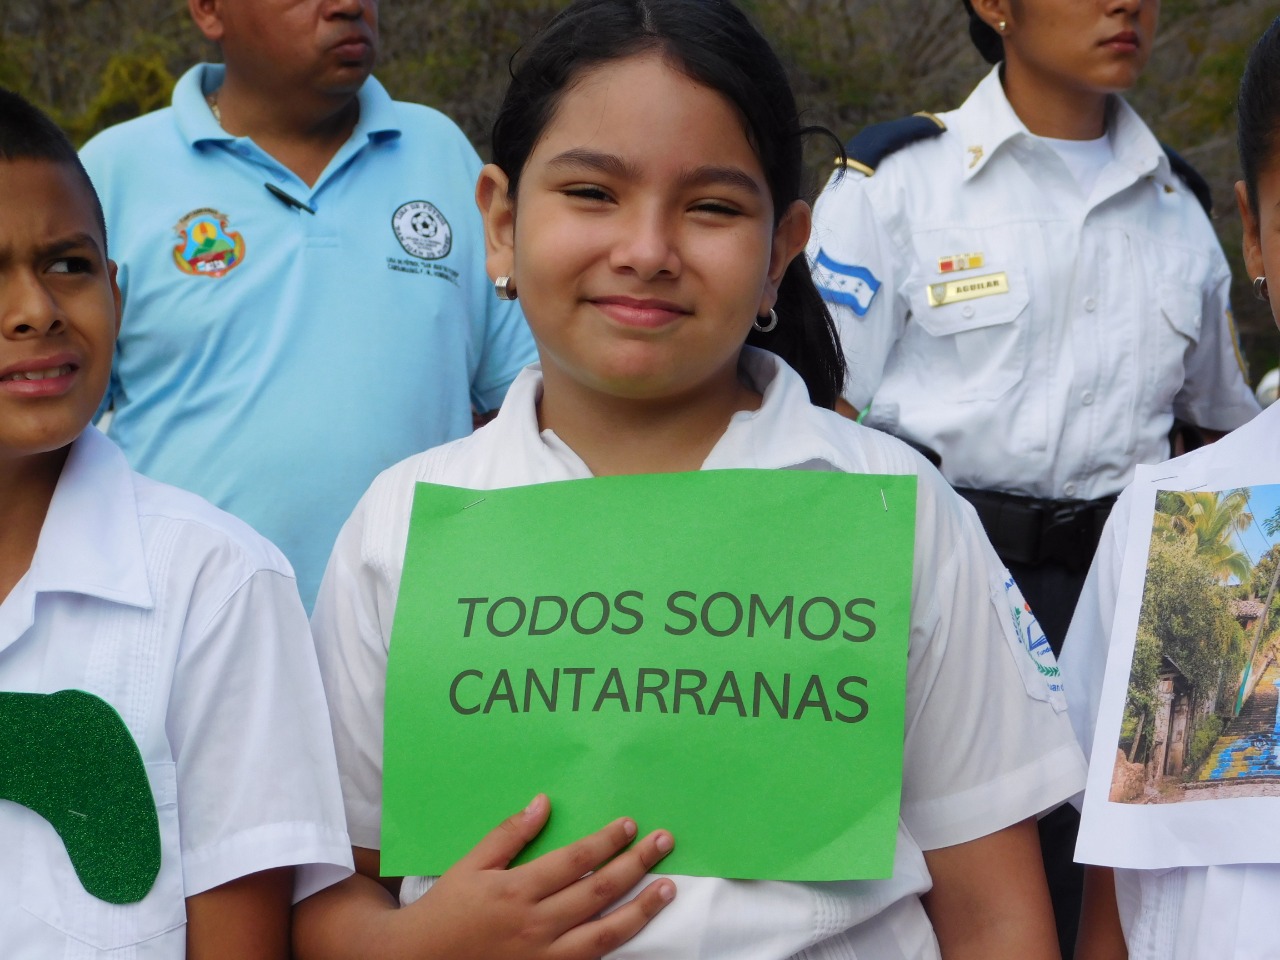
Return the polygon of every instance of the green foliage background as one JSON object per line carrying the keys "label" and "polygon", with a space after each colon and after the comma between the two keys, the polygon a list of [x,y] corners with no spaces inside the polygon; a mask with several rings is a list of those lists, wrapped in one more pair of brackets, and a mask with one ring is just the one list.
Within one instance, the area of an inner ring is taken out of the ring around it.
{"label": "green foliage background", "polygon": [[[810,122],[825,125],[845,141],[865,124],[926,109],[938,112],[958,105],[988,68],[969,43],[961,0],[743,0],[790,64],[799,99]],[[0,0],[0,84],[19,90],[50,111],[80,143],[102,128],[166,104],[174,79],[195,61],[217,58],[189,21],[184,0]],[[1250,45],[1277,13],[1274,0],[1164,0],[1161,26],[1150,68],[1130,98],[1158,135],[1200,169],[1214,187],[1217,230],[1238,277],[1233,299],[1245,351],[1255,380],[1277,363],[1277,334],[1265,306],[1253,300],[1240,258],[1240,227],[1231,189],[1236,176],[1233,115],[1236,86]],[[377,73],[394,96],[435,105],[456,119],[484,155],[490,118],[505,84],[508,60],[522,40],[564,4],[564,0],[382,0],[383,56]],[[827,143],[816,140],[812,160],[815,190],[824,178],[832,155]]]}

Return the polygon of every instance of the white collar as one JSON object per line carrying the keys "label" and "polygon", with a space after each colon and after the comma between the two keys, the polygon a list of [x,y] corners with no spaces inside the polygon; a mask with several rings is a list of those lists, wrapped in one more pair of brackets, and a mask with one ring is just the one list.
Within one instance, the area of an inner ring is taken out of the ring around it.
{"label": "white collar", "polygon": [[[812,406],[804,380],[775,354],[752,347],[744,347],[739,367],[764,400],[758,410],[736,412],[703,464],[701,469],[781,469],[819,461],[841,471],[865,470],[848,441],[850,424],[837,414]],[[542,373],[540,363],[528,365],[513,382],[495,419],[474,436],[492,469],[488,479],[494,487],[590,477],[592,473],[574,451],[550,430],[538,431],[537,405],[542,393]]]}
{"label": "white collar", "polygon": [[[1007,101],[997,64],[984,78],[960,107],[945,116],[948,126],[966,146],[962,156],[964,180],[969,180],[985,168],[1006,144],[1023,138],[1035,139]],[[1167,170],[1168,162],[1158,141],[1130,105],[1121,97],[1113,96],[1109,132],[1116,162],[1132,171],[1134,177],[1152,173],[1162,164]]]}
{"label": "white collar", "polygon": [[43,592],[77,593],[142,608],[154,606],[144,553],[134,476],[121,450],[91,425],[72,445],[43,524],[33,560],[25,580],[31,595]]}

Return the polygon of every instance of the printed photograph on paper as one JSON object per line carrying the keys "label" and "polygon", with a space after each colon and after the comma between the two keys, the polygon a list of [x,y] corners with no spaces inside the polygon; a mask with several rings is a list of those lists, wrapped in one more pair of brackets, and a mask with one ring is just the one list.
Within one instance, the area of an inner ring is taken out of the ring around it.
{"label": "printed photograph on paper", "polygon": [[1280,609],[1280,484],[1216,490],[1160,490],[1156,495],[1143,593],[1109,800],[1129,804],[1161,804],[1240,797],[1280,796]]}

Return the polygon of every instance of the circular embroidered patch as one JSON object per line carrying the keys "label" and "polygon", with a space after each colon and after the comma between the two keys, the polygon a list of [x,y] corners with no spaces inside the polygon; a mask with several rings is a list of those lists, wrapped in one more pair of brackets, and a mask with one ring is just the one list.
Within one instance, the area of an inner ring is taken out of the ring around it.
{"label": "circular embroidered patch", "polygon": [[405,203],[396,210],[392,218],[392,225],[395,235],[405,251],[416,258],[434,260],[447,256],[451,249],[452,233],[450,225],[439,209],[429,202],[420,200]]}
{"label": "circular embroidered patch", "polygon": [[246,247],[244,239],[240,233],[230,229],[228,216],[212,208],[201,208],[188,213],[173,228],[179,239],[172,251],[175,264],[184,274],[217,278],[224,276],[244,260]]}

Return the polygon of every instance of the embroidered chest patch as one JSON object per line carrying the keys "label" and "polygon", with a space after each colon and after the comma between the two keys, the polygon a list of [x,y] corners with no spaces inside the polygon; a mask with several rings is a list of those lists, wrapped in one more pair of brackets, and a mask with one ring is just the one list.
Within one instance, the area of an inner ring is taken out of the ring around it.
{"label": "embroidered chest patch", "polygon": [[174,261],[180,271],[186,274],[214,278],[220,278],[244,261],[246,247],[243,235],[230,229],[227,215],[210,208],[201,208],[186,214],[173,228],[179,239],[173,250]]}
{"label": "embroidered chest patch", "polygon": [[402,204],[392,216],[392,227],[396,237],[403,249],[412,256],[426,260],[438,260],[448,255],[452,245],[452,233],[450,224],[438,208],[428,201],[419,200]]}

